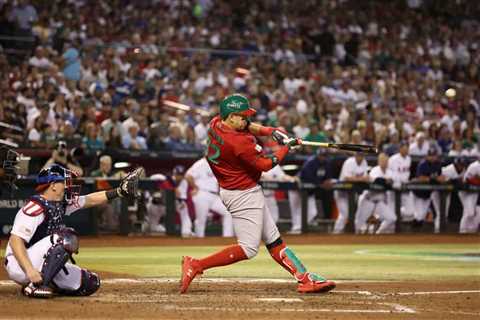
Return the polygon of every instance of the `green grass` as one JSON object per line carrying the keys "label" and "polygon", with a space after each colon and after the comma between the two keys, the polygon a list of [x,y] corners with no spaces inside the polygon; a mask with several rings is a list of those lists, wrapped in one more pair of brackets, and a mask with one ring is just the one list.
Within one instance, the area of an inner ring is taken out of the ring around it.
{"label": "green grass", "polygon": [[[297,245],[291,247],[309,269],[332,279],[409,280],[453,280],[480,281],[480,256],[472,257],[464,257],[463,253],[475,253],[480,255],[480,246],[476,244],[434,244],[430,245]],[[80,253],[76,258],[78,264],[94,270],[121,273],[141,277],[180,277],[180,263],[182,255],[191,255],[195,257],[203,257],[216,251],[222,247],[172,247],[135,247],[123,248],[119,247],[87,248],[81,248]],[[212,277],[288,278],[290,276],[272,260],[263,247],[259,255],[252,260],[241,262],[230,266],[208,270],[206,275]]]}

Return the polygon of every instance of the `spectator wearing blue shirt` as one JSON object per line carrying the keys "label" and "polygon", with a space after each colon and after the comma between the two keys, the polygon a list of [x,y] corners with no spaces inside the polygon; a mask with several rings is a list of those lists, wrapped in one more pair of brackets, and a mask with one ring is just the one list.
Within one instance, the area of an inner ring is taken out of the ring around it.
{"label": "spectator wearing blue shirt", "polygon": [[[433,202],[433,205],[436,212],[435,223],[435,231],[438,232],[439,223],[440,221],[439,217],[440,207],[440,196],[438,191],[422,190],[413,190],[414,214],[415,219],[413,222],[413,228],[420,228],[427,215],[431,203]],[[431,147],[428,151],[427,155],[418,165],[416,171],[416,177],[412,181],[419,183],[432,184],[444,183],[446,180],[442,173],[442,165],[438,158],[438,151],[436,147]]]}
{"label": "spectator wearing blue shirt", "polygon": [[147,150],[147,146],[146,141],[144,137],[138,135],[139,129],[138,125],[135,122],[128,127],[128,131],[122,138],[122,144],[125,149],[136,150]]}
{"label": "spectator wearing blue shirt", "polygon": [[81,62],[79,52],[72,43],[67,43],[67,50],[62,54],[63,62],[63,73],[66,80],[79,81],[81,76]]}
{"label": "spectator wearing blue shirt", "polygon": [[[327,158],[325,153],[326,149],[322,148],[318,148],[316,154],[306,160],[299,174],[300,181],[304,183],[310,183],[327,188],[331,187],[332,169],[333,171],[332,163]],[[299,191],[295,190],[291,190],[288,192],[289,196],[289,201],[292,218],[292,227],[289,233],[293,234],[297,234],[301,233],[302,226],[301,211],[301,199]],[[309,225],[313,225],[315,218],[318,214],[315,191],[308,195],[308,205],[307,220]],[[332,195],[324,192],[322,192],[322,200],[324,212],[326,208],[325,204],[331,200]]]}

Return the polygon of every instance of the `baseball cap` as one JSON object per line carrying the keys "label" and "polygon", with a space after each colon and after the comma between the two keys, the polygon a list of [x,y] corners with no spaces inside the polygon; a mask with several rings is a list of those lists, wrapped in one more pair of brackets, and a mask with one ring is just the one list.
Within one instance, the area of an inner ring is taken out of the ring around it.
{"label": "baseball cap", "polygon": [[240,94],[233,94],[226,97],[220,104],[220,115],[222,119],[226,119],[230,113],[237,113],[248,117],[252,116],[256,114],[256,110],[251,107],[249,102],[247,98]]}

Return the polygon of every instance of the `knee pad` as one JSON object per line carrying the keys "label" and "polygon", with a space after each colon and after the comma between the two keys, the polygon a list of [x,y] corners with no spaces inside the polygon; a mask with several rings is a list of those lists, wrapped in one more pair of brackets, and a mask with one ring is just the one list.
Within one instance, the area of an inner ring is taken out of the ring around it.
{"label": "knee pad", "polygon": [[77,232],[72,228],[63,228],[57,233],[59,237],[57,241],[61,243],[65,249],[70,255],[75,254],[73,253],[78,254],[79,245],[79,241]]}
{"label": "knee pad", "polygon": [[79,289],[77,289],[74,293],[74,295],[79,296],[89,296],[96,292],[100,287],[101,283],[100,278],[97,274],[89,271],[85,269],[81,269],[81,283]]}

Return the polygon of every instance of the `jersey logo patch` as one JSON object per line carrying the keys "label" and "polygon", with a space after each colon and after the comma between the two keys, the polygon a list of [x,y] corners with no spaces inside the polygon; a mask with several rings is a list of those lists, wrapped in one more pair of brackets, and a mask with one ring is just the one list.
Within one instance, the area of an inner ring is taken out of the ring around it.
{"label": "jersey logo patch", "polygon": [[29,216],[33,216],[32,217],[40,215],[42,212],[43,214],[43,207],[37,203],[33,201],[29,201],[22,209],[23,213]]}

